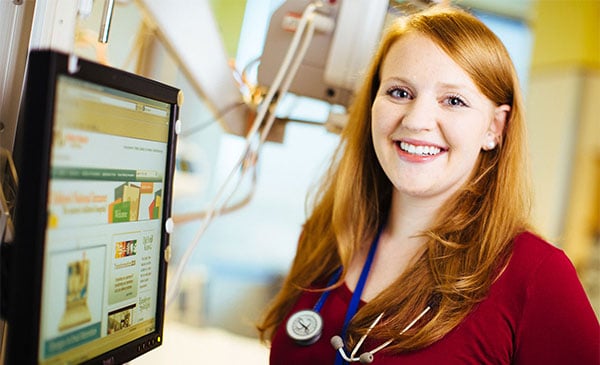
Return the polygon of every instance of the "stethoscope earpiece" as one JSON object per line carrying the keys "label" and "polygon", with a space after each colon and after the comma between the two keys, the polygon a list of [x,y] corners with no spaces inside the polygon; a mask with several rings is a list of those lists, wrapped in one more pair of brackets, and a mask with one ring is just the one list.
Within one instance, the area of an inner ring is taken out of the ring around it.
{"label": "stethoscope earpiece", "polygon": [[368,364],[372,363],[374,359],[374,355],[370,352],[366,352],[362,354],[361,354],[359,358],[360,363],[363,364]]}
{"label": "stethoscope earpiece", "polygon": [[373,362],[374,358],[373,353],[369,352],[365,352],[357,358],[352,356],[354,355],[352,353],[349,357],[343,349],[344,345],[343,339],[338,335],[331,337],[330,343],[336,351],[338,351],[342,358],[347,362],[359,362],[362,364],[369,364]]}
{"label": "stethoscope earpiece", "polygon": [[[383,311],[372,323],[365,333],[361,337],[349,356],[346,353],[344,349],[344,342],[341,336],[337,335],[332,337],[330,341],[332,345],[346,362],[359,362],[362,364],[369,364],[373,362],[375,353],[383,349],[392,343],[394,339],[390,339],[376,348],[363,353],[357,358],[355,356],[371,331],[383,317],[384,313]],[[410,323],[399,333],[402,335],[407,331],[428,312],[432,309],[432,305],[431,303]]]}
{"label": "stethoscope earpiece", "polygon": [[333,346],[336,351],[344,347],[344,344],[342,338],[338,335],[334,336],[333,336],[330,341],[331,345]]}

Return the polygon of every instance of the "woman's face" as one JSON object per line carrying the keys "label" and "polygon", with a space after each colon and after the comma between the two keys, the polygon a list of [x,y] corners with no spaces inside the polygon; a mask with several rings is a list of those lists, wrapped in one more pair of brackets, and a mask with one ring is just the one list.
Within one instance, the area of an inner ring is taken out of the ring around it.
{"label": "woman's face", "polygon": [[499,142],[507,113],[510,109],[508,105],[497,106],[482,94],[466,72],[429,38],[419,34],[406,34],[392,45],[380,68],[380,86],[372,106],[372,136],[377,157],[384,171],[399,193],[408,196],[422,198],[438,197],[445,199],[459,189],[470,177],[481,149],[490,149],[490,142]]}

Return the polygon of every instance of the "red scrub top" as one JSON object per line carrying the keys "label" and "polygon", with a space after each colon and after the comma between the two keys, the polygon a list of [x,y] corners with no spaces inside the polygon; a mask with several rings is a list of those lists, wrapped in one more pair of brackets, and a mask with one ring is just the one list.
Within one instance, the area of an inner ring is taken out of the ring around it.
{"label": "red scrub top", "polygon": [[[523,233],[515,239],[513,253],[507,268],[491,287],[488,297],[476,306],[460,324],[439,341],[423,349],[411,353],[393,354],[385,349],[375,354],[373,364],[401,365],[462,364],[542,364],[546,365],[587,364],[600,365],[600,326],[573,266],[564,252],[530,233]],[[324,323],[323,333],[319,341],[309,346],[296,345],[285,333],[285,321],[278,328],[273,339],[270,357],[271,365],[333,365],[336,353],[330,343],[331,337],[340,333],[352,294],[347,286],[343,285],[331,292],[320,312]],[[290,313],[303,309],[312,309],[319,298],[321,293],[304,292]],[[359,354],[378,345],[371,343],[362,346]]]}

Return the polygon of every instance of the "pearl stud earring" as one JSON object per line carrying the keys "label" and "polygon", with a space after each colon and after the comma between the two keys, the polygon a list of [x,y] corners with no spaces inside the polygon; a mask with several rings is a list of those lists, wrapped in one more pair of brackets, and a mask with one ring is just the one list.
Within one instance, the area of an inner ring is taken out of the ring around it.
{"label": "pearl stud earring", "polygon": [[486,146],[486,150],[493,150],[496,146],[496,142],[493,140],[491,140],[487,142],[485,148]]}

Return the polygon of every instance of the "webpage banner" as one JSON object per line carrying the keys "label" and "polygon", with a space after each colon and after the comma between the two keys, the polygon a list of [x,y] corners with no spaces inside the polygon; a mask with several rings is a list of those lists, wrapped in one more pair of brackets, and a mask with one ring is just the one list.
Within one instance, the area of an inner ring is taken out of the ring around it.
{"label": "webpage banner", "polygon": [[114,347],[153,331],[157,304],[158,271],[161,257],[161,215],[167,145],[161,142],[98,133],[67,128],[58,128],[55,132],[48,197],[48,215],[42,301],[42,316],[40,349],[41,359],[48,364],[69,362],[81,354],[89,356]]}

